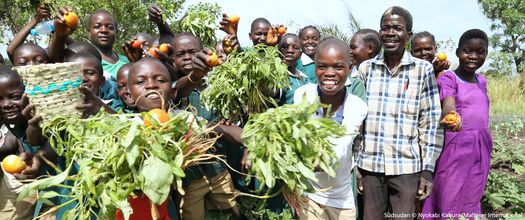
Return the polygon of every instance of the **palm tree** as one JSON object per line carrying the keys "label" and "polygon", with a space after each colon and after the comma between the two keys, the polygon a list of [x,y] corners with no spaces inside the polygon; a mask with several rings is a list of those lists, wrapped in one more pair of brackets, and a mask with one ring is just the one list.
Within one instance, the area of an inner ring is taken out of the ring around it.
{"label": "palm tree", "polygon": [[347,17],[349,29],[348,31],[343,30],[348,28],[341,28],[335,24],[333,23],[326,25],[317,25],[320,31],[322,38],[331,37],[335,37],[340,39],[350,44],[350,41],[353,34],[357,31],[361,29],[359,23],[355,18],[352,12],[348,3],[343,0],[340,1],[344,4],[347,13]]}

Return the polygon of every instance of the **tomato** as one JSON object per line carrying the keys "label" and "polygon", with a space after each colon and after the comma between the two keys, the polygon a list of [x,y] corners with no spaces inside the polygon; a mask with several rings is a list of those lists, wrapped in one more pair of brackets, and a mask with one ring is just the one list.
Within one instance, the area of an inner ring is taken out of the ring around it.
{"label": "tomato", "polygon": [[209,60],[207,60],[207,64],[211,67],[217,66],[219,64],[218,55],[217,57],[216,53],[212,53],[209,57]]}
{"label": "tomato", "polygon": [[158,59],[160,57],[159,54],[155,51],[156,50],[154,49],[158,47],[154,46],[149,48],[149,52],[151,56]]}
{"label": "tomato", "polygon": [[11,174],[17,173],[21,173],[22,171],[26,169],[26,164],[19,156],[15,155],[7,155],[2,162],[2,166],[5,171]]}
{"label": "tomato", "polygon": [[166,111],[157,108],[149,111],[144,119],[144,125],[148,126],[152,126],[154,124],[149,120],[153,119],[155,120],[160,124],[162,124],[168,122],[170,118],[169,117]]}
{"label": "tomato", "polygon": [[78,15],[77,17],[76,13],[69,11],[71,12],[67,12],[63,17],[64,18],[64,22],[68,27],[72,28],[76,28],[78,25]]}
{"label": "tomato", "polygon": [[160,45],[159,50],[164,53],[167,54],[168,54],[170,49],[169,48],[169,44],[164,43]]}
{"label": "tomato", "polygon": [[278,31],[279,36],[281,36],[285,34],[287,30],[287,28],[285,26],[281,25],[280,25],[277,31]]}
{"label": "tomato", "polygon": [[142,45],[142,43],[138,40],[134,40],[132,43],[132,47],[136,49],[140,49]]}
{"label": "tomato", "polygon": [[447,58],[446,53],[438,53],[437,58],[438,61],[441,62],[445,61]]}
{"label": "tomato", "polygon": [[448,124],[456,124],[457,120],[458,120],[456,115],[453,113],[448,113],[445,117],[445,122]]}
{"label": "tomato", "polygon": [[233,15],[229,17],[229,22],[232,24],[237,24],[239,22],[240,18],[238,15]]}

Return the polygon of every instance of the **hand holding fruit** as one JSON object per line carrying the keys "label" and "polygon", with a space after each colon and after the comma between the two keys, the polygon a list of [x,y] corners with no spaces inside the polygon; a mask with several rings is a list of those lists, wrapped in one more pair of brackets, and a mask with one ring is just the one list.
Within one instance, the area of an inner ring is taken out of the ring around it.
{"label": "hand holding fruit", "polygon": [[211,69],[213,67],[219,64],[220,64],[220,62],[216,54],[209,48],[204,48],[203,50],[199,52],[194,56],[192,58],[193,72],[192,70],[191,77],[191,81],[196,82],[202,79]]}
{"label": "hand holding fruit", "polygon": [[144,53],[144,49],[142,44],[143,43],[138,40],[137,41],[136,37],[130,41],[126,41],[122,46],[122,48],[126,56],[130,62],[136,62],[141,59]]}
{"label": "hand holding fruit", "polygon": [[[269,46],[274,46],[278,43],[281,36],[282,36],[281,33],[284,34],[286,32],[286,28],[283,29],[284,26],[280,25],[282,26],[275,26],[270,28],[267,35],[266,40],[266,44]],[[284,33],[283,32],[284,29]]]}
{"label": "hand holding fruit", "polygon": [[160,46],[155,44],[147,50],[149,55],[162,61],[167,61],[171,60],[170,57],[173,51],[173,49],[170,44],[162,43]]}
{"label": "hand holding fruit", "polygon": [[236,15],[234,15],[228,16],[227,14],[223,14],[222,20],[220,22],[220,30],[222,30],[226,33],[231,35],[232,34],[236,34],[238,29],[238,23],[240,19],[240,17]]}
{"label": "hand holding fruit", "polygon": [[435,75],[438,77],[442,72],[446,70],[450,67],[450,63],[447,59],[447,57],[445,53],[438,53],[432,64],[433,64],[434,70]]}
{"label": "hand holding fruit", "polygon": [[78,17],[76,13],[72,12],[72,9],[68,7],[69,8],[60,8],[57,13],[56,20],[55,18],[54,25],[55,31],[54,35],[58,37],[66,37],[70,35],[75,31],[78,26]]}
{"label": "hand holding fruit", "polygon": [[2,166],[6,172],[13,174],[14,177],[19,180],[32,179],[36,179],[39,175],[39,171],[41,164],[40,160],[37,154],[33,154],[25,152],[21,152],[20,156],[12,155],[7,156],[2,162]]}
{"label": "hand holding fruit", "polygon": [[454,111],[452,111],[443,116],[442,120],[439,123],[447,129],[449,129],[455,132],[460,131],[462,127],[462,119],[460,115],[456,112]]}
{"label": "hand holding fruit", "polygon": [[224,53],[229,54],[234,51],[240,51],[240,47],[239,42],[236,36],[236,34],[229,34],[224,38],[222,42],[223,46]]}

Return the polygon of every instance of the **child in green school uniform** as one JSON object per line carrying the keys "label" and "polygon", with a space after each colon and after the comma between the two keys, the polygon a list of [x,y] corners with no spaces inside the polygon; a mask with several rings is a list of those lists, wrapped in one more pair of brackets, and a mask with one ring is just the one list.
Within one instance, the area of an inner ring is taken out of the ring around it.
{"label": "child in green school uniform", "polygon": [[316,83],[317,81],[315,74],[315,62],[314,64],[315,56],[315,51],[321,37],[319,30],[314,26],[309,25],[301,29],[299,33],[300,42],[302,51],[301,58],[297,62],[297,69],[307,75],[312,83]]}
{"label": "child in green school uniform", "polygon": [[307,75],[302,72],[296,68],[297,61],[298,61],[301,55],[301,50],[299,37],[294,34],[289,33],[282,36],[280,41],[278,45],[278,48],[282,55],[283,62],[287,65],[288,69],[289,76],[290,88],[286,90],[284,96],[281,98],[284,98],[284,103],[289,104],[293,103],[293,95],[296,89],[303,85],[308,84],[310,81]]}

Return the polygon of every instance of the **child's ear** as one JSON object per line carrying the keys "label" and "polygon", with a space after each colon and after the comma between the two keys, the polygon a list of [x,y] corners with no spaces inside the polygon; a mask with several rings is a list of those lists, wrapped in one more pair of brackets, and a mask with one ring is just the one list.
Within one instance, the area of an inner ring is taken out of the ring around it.
{"label": "child's ear", "polygon": [[247,34],[249,34],[249,39],[252,40],[253,40],[252,33],[251,32]]}
{"label": "child's ear", "polygon": [[368,57],[368,58],[372,58],[371,57],[375,49],[375,46],[372,44],[370,43],[366,46],[368,46],[368,51],[367,49]]}
{"label": "child's ear", "polygon": [[456,57],[460,58],[459,57],[460,48],[458,48],[460,47],[456,48],[455,55],[456,53]]}

